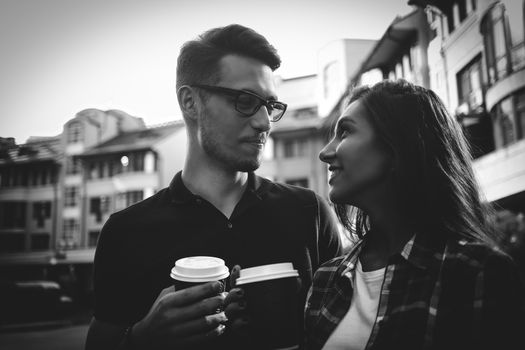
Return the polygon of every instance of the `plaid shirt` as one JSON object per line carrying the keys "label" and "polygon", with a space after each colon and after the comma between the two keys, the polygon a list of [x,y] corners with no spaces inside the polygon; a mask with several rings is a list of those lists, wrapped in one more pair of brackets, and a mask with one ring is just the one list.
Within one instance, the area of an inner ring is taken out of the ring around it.
{"label": "plaid shirt", "polygon": [[[446,240],[432,239],[427,235],[415,235],[404,247],[401,253],[391,256],[386,267],[377,314],[366,349],[509,349],[514,348],[525,349],[525,323],[524,288],[516,267],[507,256],[484,245],[450,239]],[[306,336],[308,349],[321,349],[349,309],[351,303],[356,262],[362,246],[358,242],[348,254],[325,263],[316,273],[308,295],[305,316]]]}

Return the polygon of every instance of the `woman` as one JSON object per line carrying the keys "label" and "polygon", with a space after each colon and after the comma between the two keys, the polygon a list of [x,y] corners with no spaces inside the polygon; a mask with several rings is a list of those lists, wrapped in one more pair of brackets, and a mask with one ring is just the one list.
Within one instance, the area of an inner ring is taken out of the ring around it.
{"label": "woman", "polygon": [[343,225],[350,233],[355,243],[348,254],[328,262],[316,272],[306,307],[306,330],[308,347],[312,349],[454,349],[490,348],[508,349],[523,343],[523,287],[513,262],[497,248],[496,240],[488,222],[487,205],[481,202],[472,167],[469,150],[459,125],[447,112],[437,95],[431,91],[404,81],[383,81],[371,87],[361,87],[352,94],[349,104],[337,121],[333,138],[320,153],[320,159],[327,164],[330,172],[330,198]]}

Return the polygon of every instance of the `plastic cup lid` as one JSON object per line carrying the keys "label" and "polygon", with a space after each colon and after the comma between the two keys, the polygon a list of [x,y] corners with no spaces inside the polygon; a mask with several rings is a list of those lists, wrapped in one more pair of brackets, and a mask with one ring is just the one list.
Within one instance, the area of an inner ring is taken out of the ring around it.
{"label": "plastic cup lid", "polygon": [[276,263],[278,264],[273,264],[257,266],[240,270],[240,275],[235,284],[239,285],[275,279],[291,277],[297,277],[299,276],[298,272],[294,268],[292,263]]}
{"label": "plastic cup lid", "polygon": [[195,283],[220,280],[229,276],[229,270],[222,259],[216,257],[204,256],[194,256],[180,259],[175,262],[175,266],[172,268],[170,276],[174,279],[186,282],[197,282]]}

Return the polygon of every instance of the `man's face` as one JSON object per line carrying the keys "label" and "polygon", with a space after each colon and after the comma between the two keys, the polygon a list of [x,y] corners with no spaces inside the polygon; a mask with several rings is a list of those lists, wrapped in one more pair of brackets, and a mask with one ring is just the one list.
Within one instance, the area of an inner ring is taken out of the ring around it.
{"label": "man's face", "polygon": [[[235,110],[235,97],[223,94],[209,93],[200,115],[198,132],[199,142],[209,161],[216,162],[221,167],[234,171],[253,171],[259,167],[265,143],[270,132],[270,123],[267,109],[263,105],[252,117],[246,117]],[[233,55],[227,55],[221,61],[221,79],[213,85],[227,88],[250,91],[266,99],[276,99],[273,71],[268,66],[259,61],[249,58]]]}

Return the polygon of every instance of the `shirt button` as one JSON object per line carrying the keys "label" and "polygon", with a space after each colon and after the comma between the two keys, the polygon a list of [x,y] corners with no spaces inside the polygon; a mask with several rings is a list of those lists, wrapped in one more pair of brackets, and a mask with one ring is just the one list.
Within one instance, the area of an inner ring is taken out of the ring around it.
{"label": "shirt button", "polygon": [[231,222],[228,222],[227,225],[227,226],[230,230],[233,226]]}

